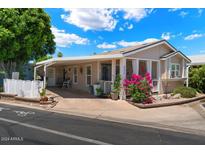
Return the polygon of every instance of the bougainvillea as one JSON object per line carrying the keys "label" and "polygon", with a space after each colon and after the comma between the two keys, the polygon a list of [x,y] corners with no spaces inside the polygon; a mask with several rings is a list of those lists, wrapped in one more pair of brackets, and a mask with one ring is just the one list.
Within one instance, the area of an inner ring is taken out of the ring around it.
{"label": "bougainvillea", "polygon": [[151,95],[153,93],[151,92],[152,86],[152,81],[150,73],[146,73],[144,78],[142,76],[135,74],[133,74],[130,80],[126,79],[124,81],[124,86],[125,86],[128,93],[130,94],[133,101],[138,103],[142,103],[146,104],[153,103],[154,100]]}

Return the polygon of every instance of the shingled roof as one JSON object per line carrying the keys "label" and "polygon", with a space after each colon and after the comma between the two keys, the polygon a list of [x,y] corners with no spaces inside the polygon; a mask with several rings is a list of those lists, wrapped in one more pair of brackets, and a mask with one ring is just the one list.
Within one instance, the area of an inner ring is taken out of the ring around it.
{"label": "shingled roof", "polygon": [[105,55],[118,54],[122,54],[134,51],[135,50],[141,49],[146,47],[162,42],[167,40],[158,40],[160,41],[149,42],[151,43],[138,44],[134,46],[123,48],[122,48],[115,50],[104,52],[97,55]]}

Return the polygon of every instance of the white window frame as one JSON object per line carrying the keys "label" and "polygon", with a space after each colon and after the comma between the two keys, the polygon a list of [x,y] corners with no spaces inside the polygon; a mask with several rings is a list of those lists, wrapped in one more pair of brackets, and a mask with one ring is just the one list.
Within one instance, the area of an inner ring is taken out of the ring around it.
{"label": "white window frame", "polygon": [[[92,85],[92,74],[93,76],[92,71],[92,64],[89,64],[85,65],[85,80],[86,86],[89,86]],[[87,71],[87,67],[89,67],[90,65],[91,70],[91,74],[89,75],[91,78],[91,84],[89,85],[87,82],[87,78],[88,76]]]}
{"label": "white window frame", "polygon": [[[74,84],[78,84],[78,68],[79,67],[75,66],[73,68],[73,82]],[[75,75],[77,78],[77,82],[75,82]],[[75,73],[75,68],[77,73],[76,75]]]}
{"label": "white window frame", "polygon": [[[179,78],[181,77],[180,72],[181,74],[180,69],[180,64],[178,63],[171,63],[170,65],[171,69],[170,67],[170,74],[169,72],[170,76],[170,79],[174,79]],[[175,70],[172,70],[172,66],[174,65],[175,66]],[[172,71],[174,71],[174,77],[172,77]],[[179,70],[176,69],[176,66],[179,66]],[[176,76],[176,72],[178,71],[178,75],[180,76]]]}

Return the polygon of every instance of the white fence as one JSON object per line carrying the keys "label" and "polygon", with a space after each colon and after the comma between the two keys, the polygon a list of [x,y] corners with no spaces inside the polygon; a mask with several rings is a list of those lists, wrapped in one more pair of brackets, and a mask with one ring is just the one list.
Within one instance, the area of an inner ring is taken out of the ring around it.
{"label": "white fence", "polygon": [[8,79],[4,79],[3,83],[4,87],[4,92],[10,94],[17,94],[18,96],[32,98],[39,98],[40,96],[39,92],[40,88],[43,88],[43,82],[41,81],[36,81],[22,80]]}

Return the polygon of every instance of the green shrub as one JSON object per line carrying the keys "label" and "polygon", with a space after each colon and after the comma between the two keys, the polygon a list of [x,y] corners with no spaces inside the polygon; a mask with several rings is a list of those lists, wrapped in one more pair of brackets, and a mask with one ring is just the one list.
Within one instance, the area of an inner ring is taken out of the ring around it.
{"label": "green shrub", "polygon": [[151,90],[152,88],[152,81],[150,73],[146,73],[145,77],[139,76],[141,75],[133,74],[130,80],[129,79],[125,79],[124,81],[124,85],[127,91],[131,96],[132,101],[138,103],[142,103],[146,104],[153,103],[153,100],[151,96],[152,92]]}
{"label": "green shrub", "polygon": [[96,88],[97,96],[101,96],[103,94],[103,90],[100,88]]}
{"label": "green shrub", "polygon": [[193,68],[191,68],[189,74],[189,86],[196,89],[198,92],[202,92],[205,93],[205,65],[202,65],[204,66]]}
{"label": "green shrub", "polygon": [[46,96],[46,89],[42,88],[41,90],[40,88],[40,96],[42,97]]}
{"label": "green shrub", "polygon": [[119,93],[120,92],[121,84],[121,77],[119,73],[116,77],[116,78],[113,85],[113,90],[111,91]]}
{"label": "green shrub", "polygon": [[3,88],[4,87],[0,86],[0,92],[3,92]]}
{"label": "green shrub", "polygon": [[197,92],[194,88],[188,87],[178,87],[174,89],[173,93],[176,94],[181,94],[181,97],[186,98],[191,98],[196,96]]}

